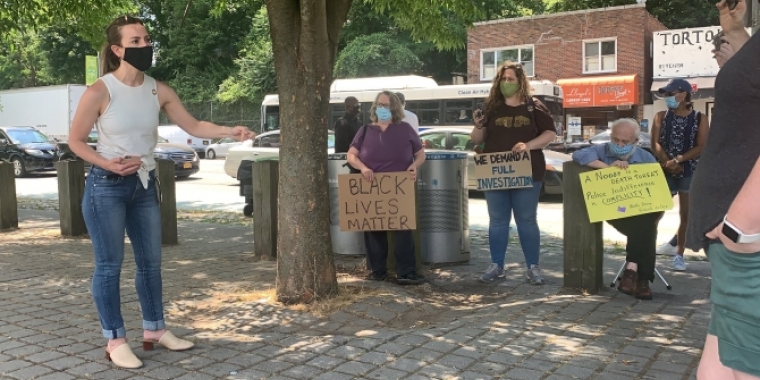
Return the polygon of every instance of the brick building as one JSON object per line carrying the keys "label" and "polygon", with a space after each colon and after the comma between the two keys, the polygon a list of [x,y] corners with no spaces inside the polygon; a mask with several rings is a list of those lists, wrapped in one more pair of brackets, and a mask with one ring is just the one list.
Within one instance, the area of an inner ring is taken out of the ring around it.
{"label": "brick building", "polygon": [[[653,103],[650,91],[652,79],[651,47],[653,32],[668,29],[650,14],[642,4],[552,14],[477,23],[468,33],[468,84],[492,81],[497,66],[505,60],[520,61],[533,80],[548,80],[562,86],[566,117],[580,117],[585,138],[607,127],[611,121],[621,117],[643,118],[645,105]],[[577,127],[571,130],[574,140],[582,137]]]}

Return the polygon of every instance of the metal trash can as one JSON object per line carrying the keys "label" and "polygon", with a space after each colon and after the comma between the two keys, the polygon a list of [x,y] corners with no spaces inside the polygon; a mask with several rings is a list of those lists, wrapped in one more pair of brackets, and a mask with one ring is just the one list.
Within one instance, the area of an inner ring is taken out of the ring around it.
{"label": "metal trash can", "polygon": [[253,161],[249,160],[242,160],[237,172],[237,178],[240,183],[240,196],[244,196],[246,206],[245,204],[243,211],[244,215],[248,217],[252,216],[253,210],[253,194],[252,173]]}
{"label": "metal trash can", "polygon": [[421,256],[424,263],[452,263],[469,261],[470,257],[469,212],[469,192],[467,186],[467,167],[468,157],[466,153],[460,153],[427,151],[426,156],[426,161],[418,170],[417,188],[418,192],[417,203],[417,221],[421,244]]}
{"label": "metal trash can", "polygon": [[328,169],[330,220],[330,227],[332,248],[333,254],[350,255],[366,255],[363,232],[351,232],[341,231],[339,220],[339,204],[338,175],[350,173],[349,167],[344,166],[347,162],[347,153],[328,154]]}

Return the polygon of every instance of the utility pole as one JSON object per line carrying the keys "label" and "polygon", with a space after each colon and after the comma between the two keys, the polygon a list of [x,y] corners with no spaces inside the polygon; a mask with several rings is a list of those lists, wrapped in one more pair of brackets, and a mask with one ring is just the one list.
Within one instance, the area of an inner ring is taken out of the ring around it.
{"label": "utility pole", "polygon": [[745,26],[751,28],[751,34],[755,34],[758,30],[760,26],[758,22],[758,16],[760,16],[760,6],[754,1],[745,1],[745,5],[747,8],[745,15]]}

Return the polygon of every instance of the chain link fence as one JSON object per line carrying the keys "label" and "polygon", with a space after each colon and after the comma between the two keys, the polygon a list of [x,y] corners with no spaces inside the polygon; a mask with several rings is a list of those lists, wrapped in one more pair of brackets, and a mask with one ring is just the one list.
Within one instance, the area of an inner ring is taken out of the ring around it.
{"label": "chain link fence", "polygon": [[[261,104],[257,104],[247,101],[240,101],[232,103],[209,102],[197,103],[189,103],[183,104],[189,113],[199,120],[209,121],[219,125],[230,126],[245,126],[250,129],[258,131],[260,128],[260,114]],[[161,125],[168,125],[173,124],[164,113],[161,113],[160,120]]]}

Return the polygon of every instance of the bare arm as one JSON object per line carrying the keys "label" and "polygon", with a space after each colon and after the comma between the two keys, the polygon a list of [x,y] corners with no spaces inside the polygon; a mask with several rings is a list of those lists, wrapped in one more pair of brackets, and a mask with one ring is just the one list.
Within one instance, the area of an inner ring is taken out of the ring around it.
{"label": "bare arm", "polygon": [[414,155],[414,160],[410,167],[415,169],[420,167],[425,161],[426,159],[426,155],[425,153],[424,148],[417,151]]}
{"label": "bare arm", "polygon": [[470,136],[472,141],[476,146],[484,142],[486,135],[486,130],[483,124],[485,120],[481,110],[476,110],[474,121],[475,126],[472,131]]}
{"label": "bare arm", "polygon": [[361,171],[367,168],[364,164],[359,158],[359,151],[354,147],[350,147],[347,154],[347,160],[349,164],[350,165],[354,168]]}
{"label": "bare arm", "polygon": [[81,98],[74,117],[70,131],[68,141],[70,149],[79,157],[96,166],[104,168],[108,165],[108,160],[91,148],[87,143],[88,136],[97,121],[101,111],[109,101],[109,93],[107,88],[102,81],[97,81],[85,91]]}
{"label": "bare arm", "polygon": [[[760,190],[760,158],[758,158],[749,176],[729,208],[726,219],[730,222],[745,234],[751,235],[760,233],[760,202],[757,202],[757,195]],[[707,238],[718,239],[731,251],[738,253],[744,253],[748,254],[760,252],[760,242],[756,242],[747,244],[737,244],[727,238],[722,232],[723,223],[720,223],[716,228],[706,234]]]}
{"label": "bare arm", "polygon": [[194,136],[202,138],[217,138],[232,137],[239,141],[243,141],[254,138],[256,134],[243,127],[230,127],[220,126],[210,122],[203,121],[199,121],[189,114],[172,88],[163,83],[157,81],[158,94],[161,107],[171,120],[188,133]]}
{"label": "bare arm", "polygon": [[654,118],[650,135],[651,139],[652,149],[654,153],[656,158],[663,164],[670,160],[670,157],[668,157],[659,141],[661,131],[664,112],[658,112],[654,117]]}
{"label": "bare arm", "polygon": [[707,139],[709,132],[709,128],[706,116],[705,115],[701,115],[696,137],[695,146],[680,157],[677,157],[681,162],[695,159],[700,156],[703,149],[706,144]]}

